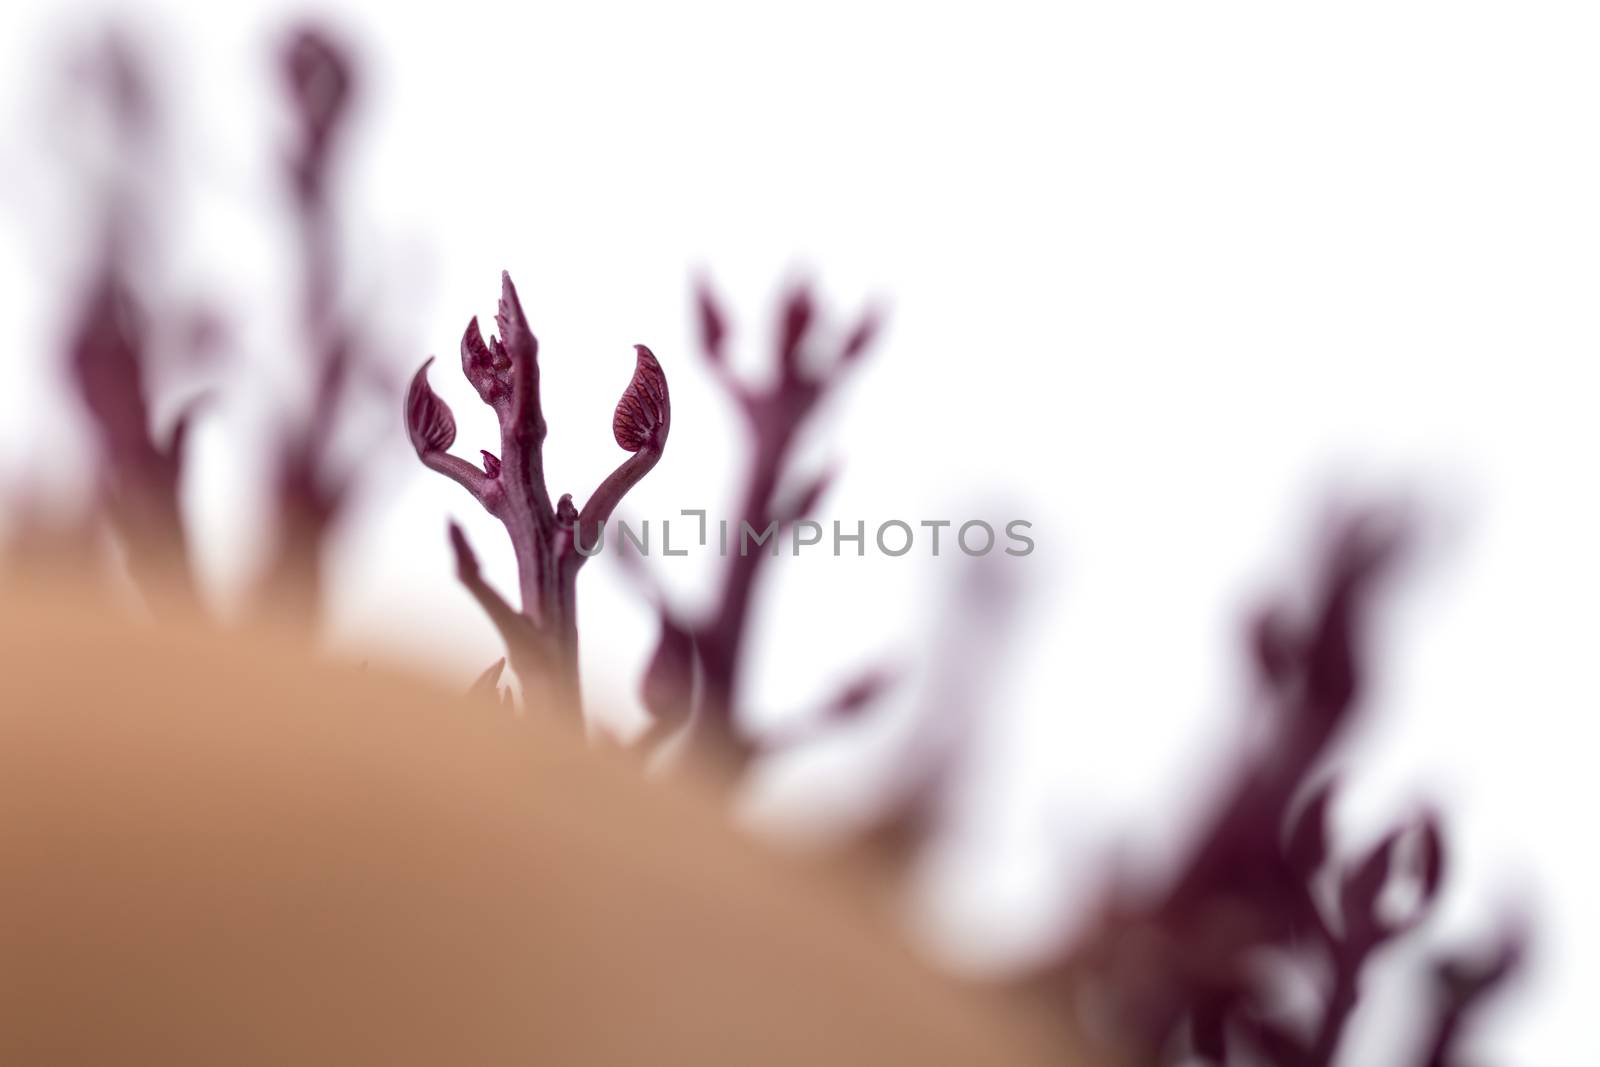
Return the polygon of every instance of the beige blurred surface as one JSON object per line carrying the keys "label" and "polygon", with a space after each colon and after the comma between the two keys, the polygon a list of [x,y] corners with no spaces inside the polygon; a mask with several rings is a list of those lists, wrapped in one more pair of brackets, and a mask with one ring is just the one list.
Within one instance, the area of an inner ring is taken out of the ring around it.
{"label": "beige blurred surface", "polygon": [[598,758],[560,726],[442,695],[402,676],[314,665],[294,641],[128,622],[121,612],[71,595],[9,592],[0,611],[0,1064],[63,1064],[1019,1064],[1041,1062],[1031,1026],[999,1005],[933,978],[899,946],[893,929],[842,880],[775,858],[734,833],[714,789],[645,780],[631,762]]}

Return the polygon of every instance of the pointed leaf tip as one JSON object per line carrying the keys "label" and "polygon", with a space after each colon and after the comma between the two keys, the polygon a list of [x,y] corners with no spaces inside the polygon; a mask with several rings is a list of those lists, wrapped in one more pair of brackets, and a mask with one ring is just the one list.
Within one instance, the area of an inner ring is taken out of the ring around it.
{"label": "pointed leaf tip", "polygon": [[506,657],[501,657],[482,672],[469,688],[468,695],[474,697],[488,696],[498,698],[498,686],[507,663]]}
{"label": "pointed leaf tip", "polygon": [[865,673],[838,694],[826,710],[826,716],[835,719],[848,719],[856,717],[876,701],[894,684],[895,676],[889,669],[879,668]]}
{"label": "pointed leaf tip", "polygon": [[796,499],[789,513],[795,520],[813,512],[824,495],[831,487],[838,475],[837,467],[830,466],[810,481]]}
{"label": "pointed leaf tip", "polygon": [[1289,832],[1285,851],[1286,859],[1292,871],[1304,880],[1308,880],[1320,870],[1327,857],[1329,813],[1336,783],[1330,781],[1317,790],[1304,806]]}
{"label": "pointed leaf tip", "polygon": [[464,332],[461,343],[461,357],[463,373],[474,386],[485,403],[493,405],[511,394],[511,361],[502,345],[489,346],[483,339],[477,318],[473,316]]}
{"label": "pointed leaf tip", "polygon": [[1400,834],[1392,831],[1382,839],[1356,868],[1345,876],[1340,891],[1340,908],[1343,916],[1347,940],[1369,944],[1383,940],[1393,932],[1387,925],[1379,910],[1379,898],[1389,881],[1394,865]]}
{"label": "pointed leaf tip", "polygon": [[181,467],[187,457],[187,446],[191,430],[199,415],[217,401],[214,392],[206,392],[191,400],[180,412],[174,423],[166,452],[167,457],[174,466]]}
{"label": "pointed leaf tip", "polygon": [[479,566],[475,553],[467,540],[463,528],[453,520],[449,524],[448,529],[450,542],[456,559],[458,578],[465,581],[478,575]]}
{"label": "pointed leaf tip", "polygon": [[427,371],[433,360],[431,356],[416,372],[409,389],[406,404],[407,427],[411,442],[419,456],[447,449],[454,441],[456,434],[456,424],[448,405],[433,392],[427,380]]}
{"label": "pointed leaf tip", "polygon": [[814,312],[814,302],[808,286],[801,285],[794,288],[786,301],[781,318],[779,341],[780,364],[790,373],[796,372],[799,367],[801,345],[810,327]]}
{"label": "pointed leaf tip", "polygon": [[1446,857],[1442,833],[1437,816],[1428,812],[1420,822],[1421,839],[1419,847],[1420,855],[1418,861],[1422,893],[1425,900],[1432,900],[1437,894],[1444,877]]}
{"label": "pointed leaf tip", "polygon": [[511,360],[532,359],[537,355],[537,343],[529,326],[514,284],[508,271],[502,271],[502,291],[496,314],[496,324],[500,339],[509,351]]}
{"label": "pointed leaf tip", "polygon": [[702,282],[697,286],[696,299],[701,334],[702,350],[712,363],[721,363],[724,358],[723,345],[727,332],[725,319],[708,284]]}
{"label": "pointed leaf tip", "polygon": [[637,360],[634,374],[614,413],[613,426],[614,437],[621,448],[629,452],[637,452],[653,442],[659,444],[664,441],[670,418],[670,402],[665,375],[652,352],[645,345],[636,345]]}
{"label": "pointed leaf tip", "polygon": [[1289,621],[1281,610],[1269,607],[1258,614],[1250,623],[1249,634],[1250,647],[1258,673],[1266,683],[1276,689],[1285,689],[1294,681],[1302,653],[1300,636],[1294,632]]}
{"label": "pointed leaf tip", "polygon": [[876,309],[865,312],[857,325],[847,339],[841,353],[841,361],[848,363],[857,360],[871,347],[881,327],[882,316]]}
{"label": "pointed leaf tip", "polygon": [[495,314],[499,336],[489,343],[496,367],[504,367],[504,379],[508,388],[507,410],[500,412],[503,421],[507,415],[535,440],[542,443],[545,431],[545,424],[539,405],[538,376],[538,343],[528,324],[509,272],[502,271],[502,294]]}
{"label": "pointed leaf tip", "polygon": [[663,611],[658,643],[640,683],[641,700],[658,725],[674,729],[687,721],[691,714],[694,697],[697,652],[695,639],[690,630]]}

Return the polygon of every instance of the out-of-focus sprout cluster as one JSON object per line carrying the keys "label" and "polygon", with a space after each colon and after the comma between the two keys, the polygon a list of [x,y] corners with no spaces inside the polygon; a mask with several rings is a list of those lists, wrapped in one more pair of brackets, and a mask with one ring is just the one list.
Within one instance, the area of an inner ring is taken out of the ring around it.
{"label": "out-of-focus sprout cluster", "polygon": [[[1214,814],[1166,885],[1136,891],[1111,885],[1086,933],[1013,985],[1105,1045],[1111,1062],[1250,1064],[1315,1067],[1337,1063],[1370,968],[1393,941],[1417,936],[1445,881],[1446,853],[1439,817],[1426,812],[1354,856],[1333,848],[1327,824],[1339,780],[1357,769],[1335,765],[1367,687],[1364,619],[1405,547],[1407,525],[1388,510],[1353,512],[1327,538],[1305,612],[1274,605],[1259,614],[1245,641],[1266,719],[1266,737],[1232,768]],[[455,481],[506,527],[519,571],[517,604],[489,585],[460,527],[450,528],[459,579],[495,623],[508,657],[487,670],[473,689],[495,694],[507,660],[519,678],[528,713],[579,708],[577,575],[625,494],[655,467],[666,447],[672,412],[665,373],[651,349],[637,345],[632,376],[613,414],[614,439],[629,455],[580,503],[546,487],[538,344],[508,275],[488,340],[473,318],[460,341],[462,371],[499,420],[499,453],[483,450],[479,464],[451,455],[456,420],[419,369],[399,410],[421,463]],[[152,424],[154,365],[157,306],[142,289],[139,165],[157,105],[136,54],[113,37],[95,62],[130,181],[109,181],[86,212],[101,221],[96,254],[79,287],[59,301],[71,323],[61,355],[96,438],[99,488],[88,524],[46,532],[24,512],[8,552],[19,563],[46,542],[86,547],[90,525],[113,531],[128,574],[154,608],[197,599],[196,570],[179,503],[189,437],[205,403],[188,402],[162,433]],[[309,617],[318,609],[325,543],[347,506],[359,468],[339,470],[328,451],[334,425],[369,345],[335,298],[341,266],[332,188],[358,72],[346,47],[310,26],[288,34],[278,52],[281,87],[295,137],[280,156],[296,242],[307,406],[284,415],[270,449],[275,547],[259,580],[257,599]],[[658,613],[659,639],[640,686],[652,723],[635,744],[647,751],[677,737],[734,771],[872,710],[893,681],[886,670],[871,667],[818,710],[799,738],[750,736],[740,714],[754,607],[770,555],[728,553],[704,614],[674,606],[635,559],[624,557]],[[796,288],[781,305],[772,384],[757,387],[735,376],[728,359],[729,319],[707,286],[697,292],[701,360],[742,415],[744,472],[738,518],[755,530],[785,529],[815,511],[833,476],[795,474],[796,443],[820,404],[873,345],[880,323],[869,313],[835,342],[825,342],[813,293]],[[897,767],[885,807],[858,844],[903,873],[946,815],[950,782],[985,703],[980,681],[989,649],[970,641],[928,652],[952,677]],[[1523,952],[1523,933],[1512,926],[1484,952],[1441,955],[1424,981],[1425,1034],[1414,1061],[1421,1067],[1463,1065],[1459,1048],[1470,1012],[1512,972]],[[1004,580],[980,566],[949,610],[992,630],[1009,612]],[[1280,1012],[1263,954],[1290,960],[1314,975],[1319,994],[1310,1019]],[[1399,891],[1410,908],[1395,915],[1384,902]]]}

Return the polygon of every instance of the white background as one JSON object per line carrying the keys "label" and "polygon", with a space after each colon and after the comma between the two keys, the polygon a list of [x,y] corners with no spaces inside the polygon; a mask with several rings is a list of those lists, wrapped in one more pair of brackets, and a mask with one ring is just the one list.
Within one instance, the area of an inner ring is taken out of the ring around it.
{"label": "white background", "polygon": [[[367,81],[344,180],[353,298],[372,296],[372,335],[406,371],[428,353],[462,427],[458,452],[493,446],[492,419],[452,369],[464,320],[492,313],[500,268],[512,269],[542,346],[552,488],[581,498],[619,458],[608,424],[637,340],[652,345],[672,382],[675,426],[666,458],[625,506],[634,517],[725,507],[738,467],[738,426],[694,358],[689,278],[703,268],[725,293],[744,366],[758,371],[780,285],[816,277],[841,320],[872,300],[891,312],[880,350],[831,409],[808,460],[844,464],[825,519],[1027,517],[1040,549],[1016,567],[1028,600],[985,732],[966,844],[936,870],[926,909],[944,947],[981,966],[1017,956],[1117,853],[1145,863],[1183,836],[1196,788],[1216,776],[1223,738],[1242,713],[1236,622],[1257,596],[1293,579],[1323,504],[1353,490],[1408,493],[1430,518],[1423,559],[1384,620],[1382,671],[1340,824],[1355,844],[1429,799],[1446,809],[1456,864],[1434,938],[1446,945],[1489,933],[1506,909],[1528,910],[1539,932],[1534,970],[1494,1018],[1483,1043],[1505,1063],[1592,1063],[1600,1047],[1588,1014],[1600,981],[1600,874],[1592,841],[1599,525],[1593,356],[1600,347],[1600,23],[1588,5],[1539,3],[1149,4],[483,4],[341,4],[329,12],[361,47]],[[220,599],[241,588],[260,514],[239,463],[293,354],[282,330],[289,267],[274,166],[286,130],[267,49],[291,11],[256,2],[164,4],[134,13],[9,6],[0,17],[0,188],[6,219],[0,254],[0,439],[10,482],[46,461],[70,490],[84,462],[81,426],[46,371],[73,254],[57,236],[73,209],[56,152],[61,48],[105,13],[127,16],[160,58],[181,229],[164,255],[171,287],[229,308],[236,358],[261,389],[225,400],[203,432],[190,502]],[[451,579],[444,516],[463,518],[497,582],[511,588],[509,545],[458,489],[408,462],[395,420],[371,463],[373,501],[337,553],[332,642],[424,658],[464,680],[498,654],[494,633]],[[774,715],[802,709],[854,666],[915,650],[955,560],[804,559],[771,572],[751,705]],[[608,561],[583,575],[585,667],[589,690],[626,720],[652,620]],[[848,792],[807,788],[845,763],[812,755],[767,776],[756,815],[779,820],[849,812]],[[1383,979],[1354,1061],[1396,1022],[1414,973]],[[710,559],[666,572],[687,603],[704,597]]]}

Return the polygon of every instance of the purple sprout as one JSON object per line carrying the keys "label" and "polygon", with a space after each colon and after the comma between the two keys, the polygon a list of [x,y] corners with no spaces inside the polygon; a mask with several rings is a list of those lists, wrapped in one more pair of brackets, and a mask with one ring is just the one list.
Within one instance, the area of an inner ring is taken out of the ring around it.
{"label": "purple sprout", "polygon": [[307,24],[290,32],[278,54],[282,85],[294,122],[295,140],[286,153],[282,175],[291,203],[299,263],[299,320],[312,387],[308,407],[282,420],[274,443],[276,471],[272,487],[278,538],[258,586],[259,594],[308,618],[316,613],[323,585],[323,550],[352,499],[356,472],[337,473],[328,451],[332,433],[364,352],[361,334],[336,301],[341,274],[337,218],[331,193],[339,147],[348,129],[352,99],[358,81],[350,51],[322,29]]}
{"label": "purple sprout", "polygon": [[157,355],[151,342],[151,315],[135,284],[151,221],[140,178],[155,165],[157,110],[156,98],[139,53],[125,36],[112,32],[84,56],[84,87],[110,118],[118,162],[97,189],[91,212],[99,227],[89,277],[72,308],[72,325],[65,346],[66,368],[92,424],[101,462],[94,508],[118,536],[130,576],[151,604],[191,603],[197,594],[189,546],[180,511],[179,486],[188,435],[197,407],[192,403],[182,411],[164,442],[152,430],[150,387]]}
{"label": "purple sprout", "polygon": [[180,415],[165,444],[151,433],[145,380],[149,359],[144,311],[113,257],[107,257],[83,304],[80,318],[68,347],[72,374],[80,396],[91,417],[103,461],[98,507],[120,538],[130,575],[152,602],[175,594],[186,602],[196,595],[188,542],[180,511],[179,486],[187,441],[195,410],[193,404]]}
{"label": "purple sprout", "polygon": [[484,403],[494,410],[500,426],[501,454],[482,451],[482,467],[448,453],[457,433],[453,414],[427,383],[428,359],[415,374],[406,399],[405,417],[412,444],[423,464],[458,483],[507,528],[518,566],[521,609],[516,609],[482,579],[475,554],[460,527],[452,523],[450,533],[459,577],[499,630],[511,663],[525,687],[542,686],[545,695],[575,706],[579,692],[576,578],[580,567],[599,550],[603,528],[626,493],[660,461],[670,429],[670,398],[664,373],[649,348],[637,344],[635,372],[615,410],[612,430],[618,445],[631,454],[592,493],[580,512],[568,493],[553,504],[545,480],[543,450],[547,427],[541,407],[537,340],[529,327],[510,275],[504,273],[496,323],[500,336],[484,340],[475,317],[470,321],[461,341],[462,369]]}
{"label": "purple sprout", "polygon": [[[1278,1067],[1331,1067],[1360,999],[1362,977],[1383,947],[1415,930],[1431,911],[1443,882],[1445,853],[1438,821],[1430,812],[1391,831],[1351,865],[1340,864],[1329,853],[1327,821],[1335,790],[1327,770],[1336,747],[1357,717],[1367,680],[1363,644],[1372,601],[1401,553],[1408,527],[1393,514],[1374,510],[1340,524],[1325,553],[1312,609],[1298,622],[1285,607],[1271,607],[1253,621],[1248,644],[1269,720],[1270,738],[1236,767],[1221,804],[1172,882],[1151,901],[1114,896],[1107,915],[1042,983],[1062,996],[1090,988],[1119,1052],[1138,1065],[1180,1062],[1184,1054],[1209,1064],[1262,1063]],[[1512,970],[1521,942],[1510,938],[1489,965],[1443,964],[1439,966],[1436,1031],[1424,1065],[1448,1067],[1461,1018]],[[1270,1010],[1271,991],[1255,965],[1263,949],[1319,960],[1327,978],[1310,1029],[1293,1027]],[[1413,902],[1405,915],[1391,916],[1380,905],[1387,891],[1407,888]],[[1331,873],[1337,889],[1330,904],[1320,900],[1315,887]]]}
{"label": "purple sprout", "polygon": [[[796,443],[818,409],[870,347],[879,327],[878,315],[866,312],[820,370],[814,369],[819,347],[816,303],[808,287],[795,287],[785,300],[779,319],[774,357],[777,373],[771,385],[755,386],[736,377],[727,360],[728,322],[709,286],[702,283],[696,294],[702,357],[741,414],[750,445],[735,530],[771,531],[774,540],[814,510],[833,478],[832,470],[809,477],[798,490],[786,490]],[[719,596],[708,615],[691,620],[656,595],[661,635],[642,682],[641,696],[654,721],[643,743],[657,742],[688,726],[697,745],[740,767],[769,746],[740,732],[737,705],[757,581],[768,554],[758,550],[726,552]],[[870,670],[822,707],[814,718],[828,722],[856,715],[875,699],[888,681],[884,671]]]}
{"label": "purple sprout", "polygon": [[[100,442],[100,491],[96,509],[118,536],[132,577],[150,600],[197,599],[190,549],[179,506],[185,442],[203,398],[184,407],[163,442],[152,432],[150,384],[161,355],[153,338],[187,335],[198,351],[209,347],[215,318],[205,314],[195,321],[206,330],[184,329],[179,322],[153,321],[155,301],[143,299],[135,282],[143,276],[150,222],[138,191],[152,166],[153,131],[160,108],[140,58],[126,39],[114,34],[89,59],[90,86],[104,99],[118,141],[120,166],[100,195],[101,230],[92,273],[74,307],[75,321],[66,347],[68,369]],[[331,190],[337,148],[347,126],[356,69],[348,51],[324,31],[309,25],[290,33],[279,57],[297,139],[283,164],[299,247],[300,317],[313,385],[310,404],[284,419],[273,442],[278,467],[270,489],[278,540],[255,589],[257,601],[287,603],[302,617],[314,615],[320,598],[322,549],[351,497],[352,476],[336,477],[327,450],[363,346],[334,301],[340,272]]]}

